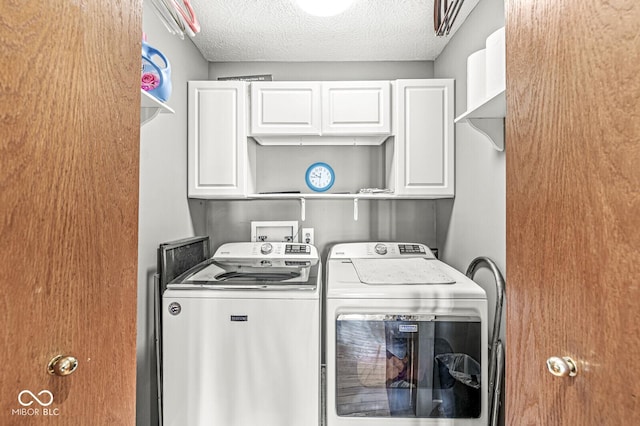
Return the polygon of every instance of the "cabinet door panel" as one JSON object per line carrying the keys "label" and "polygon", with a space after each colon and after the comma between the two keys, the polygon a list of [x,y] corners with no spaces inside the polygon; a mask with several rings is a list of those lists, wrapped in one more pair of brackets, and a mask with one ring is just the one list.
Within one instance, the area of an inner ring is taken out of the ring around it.
{"label": "cabinet door panel", "polygon": [[312,82],[278,82],[272,83],[267,82],[263,83],[251,83],[251,134],[258,135],[280,134],[315,135],[320,134],[320,83]]}
{"label": "cabinet door panel", "polygon": [[[404,127],[406,140],[413,142],[405,144],[406,184],[410,186],[444,185],[445,180],[444,173],[446,169],[444,153],[443,114],[442,108],[444,93],[440,88],[417,88],[406,92],[406,105],[409,112]],[[415,141],[428,141],[432,143],[420,143]]]}
{"label": "cabinet door panel", "polygon": [[454,196],[453,99],[453,80],[399,80],[397,88],[397,102],[398,120],[397,139],[398,171],[396,193],[405,195]]}
{"label": "cabinet door panel", "polygon": [[189,196],[201,196],[206,197],[244,195],[246,188],[246,111],[246,82],[189,82]]}
{"label": "cabinet door panel", "polygon": [[360,135],[375,134],[390,134],[390,122],[391,111],[390,98],[390,83],[386,81],[359,82],[327,82],[323,83],[322,101],[323,105],[323,118],[322,131],[326,134]]}

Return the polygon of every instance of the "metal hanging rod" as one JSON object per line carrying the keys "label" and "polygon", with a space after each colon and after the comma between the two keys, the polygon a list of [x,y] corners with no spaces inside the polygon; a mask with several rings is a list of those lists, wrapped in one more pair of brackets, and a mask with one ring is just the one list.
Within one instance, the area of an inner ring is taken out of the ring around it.
{"label": "metal hanging rod", "polygon": [[434,27],[436,36],[448,36],[453,25],[464,2],[464,0],[434,0]]}

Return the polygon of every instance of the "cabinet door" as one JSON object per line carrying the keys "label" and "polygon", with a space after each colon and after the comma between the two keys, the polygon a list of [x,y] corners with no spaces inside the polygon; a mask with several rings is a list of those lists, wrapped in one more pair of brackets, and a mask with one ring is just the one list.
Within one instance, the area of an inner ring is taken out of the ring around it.
{"label": "cabinet door", "polygon": [[454,197],[454,81],[450,79],[429,79],[427,80],[398,80],[396,88],[396,149],[395,154],[397,159],[396,194],[435,197]]}
{"label": "cabinet door", "polygon": [[391,129],[390,122],[391,115],[390,94],[390,81],[352,81],[348,82],[322,82],[322,134],[358,135],[378,135],[390,134]]}
{"label": "cabinet door", "polygon": [[321,130],[320,87],[320,82],[253,82],[251,86],[251,135],[319,135]]}
{"label": "cabinet door", "polygon": [[219,82],[215,81],[189,81],[189,91],[188,178],[188,192],[190,197],[201,198],[213,198],[245,196],[247,191],[247,171],[248,165],[246,123],[246,111],[247,83],[234,81]]}

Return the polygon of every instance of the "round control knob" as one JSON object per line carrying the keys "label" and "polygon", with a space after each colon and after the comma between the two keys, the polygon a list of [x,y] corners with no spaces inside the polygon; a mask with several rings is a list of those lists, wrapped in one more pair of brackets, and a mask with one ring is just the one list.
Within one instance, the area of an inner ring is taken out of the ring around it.
{"label": "round control knob", "polygon": [[273,248],[272,244],[268,243],[265,243],[261,245],[261,253],[266,255],[272,252]]}
{"label": "round control knob", "polygon": [[377,254],[380,255],[386,255],[387,253],[387,249],[386,245],[382,244],[376,244],[374,249]]}
{"label": "round control knob", "polygon": [[53,375],[62,376],[66,376],[71,374],[77,369],[78,365],[78,361],[75,357],[71,356],[57,355],[50,361],[47,367],[49,374]]}
{"label": "round control knob", "polygon": [[577,366],[575,362],[572,358],[568,357],[557,357],[553,356],[548,359],[546,363],[548,368],[549,372],[555,376],[560,377],[572,377],[576,376],[578,371]]}

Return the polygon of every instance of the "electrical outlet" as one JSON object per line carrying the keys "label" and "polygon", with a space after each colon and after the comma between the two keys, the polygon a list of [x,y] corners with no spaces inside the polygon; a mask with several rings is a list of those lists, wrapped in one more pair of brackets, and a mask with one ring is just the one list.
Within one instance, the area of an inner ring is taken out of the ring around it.
{"label": "electrical outlet", "polygon": [[314,244],[314,228],[302,228],[302,242],[305,243],[310,244]]}

